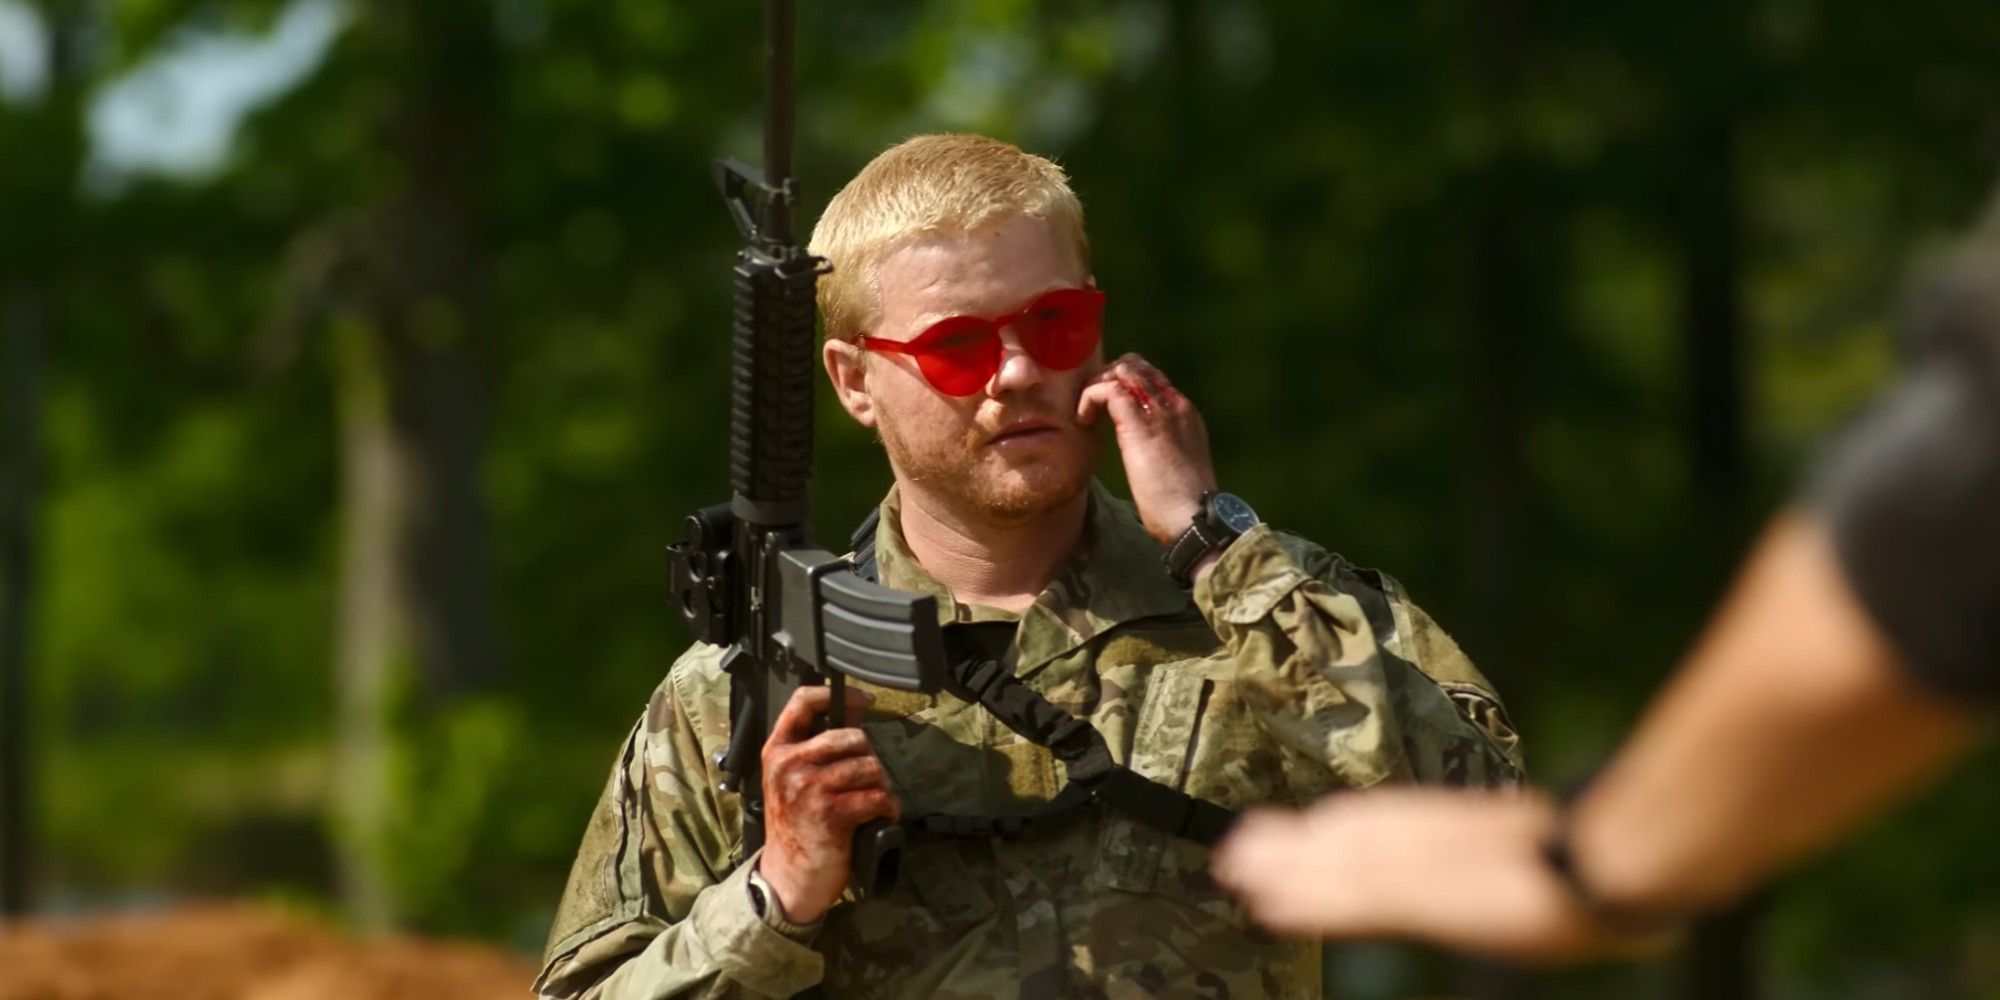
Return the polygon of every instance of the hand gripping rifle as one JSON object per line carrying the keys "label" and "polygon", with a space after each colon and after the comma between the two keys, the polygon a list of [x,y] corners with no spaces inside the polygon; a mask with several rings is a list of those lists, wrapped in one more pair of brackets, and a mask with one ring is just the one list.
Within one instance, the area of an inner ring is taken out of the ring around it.
{"label": "hand gripping rifle", "polygon": [[[791,224],[797,189],[791,171],[793,0],[767,0],[766,106],[763,173],[732,159],[716,162],[714,174],[745,243],[735,262],[731,394],[731,501],[700,509],[684,521],[684,539],[670,547],[673,600],[698,641],[729,647],[722,664],[730,680],[731,734],[727,751],[717,757],[722,789],[742,795],[742,857],[747,857],[765,841],[761,754],[773,717],[800,684],[826,684],[833,689],[829,725],[842,725],[844,686],[850,676],[895,689],[932,692],[942,684],[944,654],[934,598],[881,587],[854,574],[851,563],[809,542],[807,524],[815,367],[815,285],[830,266],[796,244]],[[856,830],[852,885],[862,894],[886,891],[897,880],[904,830],[877,819]]]}

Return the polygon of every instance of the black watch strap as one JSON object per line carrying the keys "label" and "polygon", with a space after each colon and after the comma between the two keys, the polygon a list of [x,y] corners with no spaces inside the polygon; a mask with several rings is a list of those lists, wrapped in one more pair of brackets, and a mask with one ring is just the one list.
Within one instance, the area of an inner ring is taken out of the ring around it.
{"label": "black watch strap", "polygon": [[1189,526],[1176,540],[1164,556],[1164,563],[1170,578],[1182,588],[1191,587],[1193,570],[1208,553],[1227,544],[1236,537],[1210,516],[1209,503],[1217,491],[1209,491],[1202,494],[1197,512]]}
{"label": "black watch strap", "polygon": [[1572,813],[1569,801],[1582,791],[1580,787],[1560,805],[1555,825],[1540,845],[1539,853],[1544,866],[1554,875],[1571,897],[1587,911],[1599,924],[1617,934],[1634,939],[1674,935],[1685,929],[1692,918],[1688,913],[1645,909],[1614,903],[1598,893],[1579,870],[1574,854],[1570,835]]}

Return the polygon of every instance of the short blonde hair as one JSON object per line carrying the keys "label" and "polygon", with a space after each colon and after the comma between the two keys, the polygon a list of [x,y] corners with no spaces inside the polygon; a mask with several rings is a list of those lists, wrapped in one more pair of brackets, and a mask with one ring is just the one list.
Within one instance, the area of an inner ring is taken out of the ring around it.
{"label": "short blonde hair", "polygon": [[852,340],[876,321],[879,305],[875,277],[881,260],[913,239],[934,233],[970,231],[999,218],[1017,214],[1055,222],[1070,239],[1086,273],[1089,258],[1080,202],[1069,186],[1065,172],[1055,162],[999,140],[972,134],[932,134],[913,137],[880,153],[831,199],[815,226],[810,243],[810,252],[828,259],[835,269],[818,284],[818,302],[829,339]]}

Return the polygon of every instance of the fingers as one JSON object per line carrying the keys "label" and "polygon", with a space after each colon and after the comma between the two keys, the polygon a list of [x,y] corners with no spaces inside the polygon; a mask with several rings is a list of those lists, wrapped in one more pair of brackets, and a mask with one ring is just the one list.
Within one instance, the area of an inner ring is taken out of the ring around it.
{"label": "fingers", "polygon": [[[813,736],[815,718],[826,713],[831,704],[831,689],[823,685],[803,685],[796,690],[773,722],[767,744],[781,745],[803,741]],[[857,688],[847,687],[844,701],[846,718],[856,718],[874,701],[873,696]]]}
{"label": "fingers", "polygon": [[1099,372],[1086,387],[1079,401],[1078,422],[1089,426],[1101,411],[1109,410],[1118,426],[1132,428],[1145,427],[1147,419],[1186,406],[1186,400],[1158,370],[1135,354],[1128,354],[1115,360]]}
{"label": "fingers", "polygon": [[830,690],[822,686],[802,686],[795,691],[771,725],[767,746],[799,742],[812,736],[813,717],[824,713],[831,700]]}
{"label": "fingers", "polygon": [[889,776],[880,761],[864,744],[863,752],[842,757],[809,759],[795,752],[785,751],[771,761],[771,769],[766,773],[786,802],[801,801],[814,797],[871,789],[887,791],[890,786]]}
{"label": "fingers", "polygon": [[1177,390],[1162,371],[1138,354],[1131,353],[1121,357],[1118,363],[1143,389],[1156,405],[1171,409],[1175,409],[1187,403],[1186,397]]}
{"label": "fingers", "polygon": [[1079,402],[1078,421],[1081,426],[1092,426],[1101,412],[1109,412],[1115,426],[1124,429],[1136,429],[1143,424],[1145,414],[1136,396],[1118,379],[1112,377],[1086,385]]}
{"label": "fingers", "polygon": [[1358,932],[1361,928],[1347,909],[1348,899],[1368,892],[1340,862],[1321,849],[1312,814],[1268,809],[1247,814],[1217,851],[1211,866],[1216,882],[1240,898],[1252,917],[1265,929],[1280,933]]}
{"label": "fingers", "polygon": [[817,780],[824,791],[838,793],[871,790],[889,791],[889,775],[879,759],[870,753],[865,756],[854,756],[828,764],[820,769]]}
{"label": "fingers", "polygon": [[890,776],[864,733],[857,728],[841,728],[820,733],[802,742],[767,746],[764,756],[767,797],[789,812],[795,808],[824,822],[847,823],[849,815],[873,816],[897,813],[899,805],[885,805],[879,796],[886,795],[893,799]]}
{"label": "fingers", "polygon": [[1151,390],[1150,381],[1142,376],[1131,371],[1125,365],[1112,369],[1112,375],[1120,385],[1138,404],[1142,410],[1150,411],[1157,404],[1155,395]]}
{"label": "fingers", "polygon": [[[1078,421],[1089,425],[1101,410],[1110,409],[1114,419],[1125,425],[1123,417],[1132,416],[1147,418],[1163,415],[1183,416],[1194,414],[1191,403],[1158,368],[1137,354],[1126,354],[1106,365],[1089,384],[1079,402]],[[1134,404],[1128,412],[1111,405],[1122,395]]]}
{"label": "fingers", "polygon": [[1148,533],[1163,546],[1171,546],[1199,510],[1201,495],[1216,488],[1207,430],[1198,410],[1158,369],[1137,354],[1125,354],[1098,371],[1080,393],[1077,416],[1079,425],[1090,426],[1106,411],[1112,418],[1133,499]]}
{"label": "fingers", "polygon": [[827,821],[849,830],[867,821],[880,818],[893,822],[900,820],[900,799],[887,789],[870,789],[841,794],[829,800],[826,809]]}
{"label": "fingers", "polygon": [[775,749],[778,755],[792,761],[815,765],[827,764],[840,759],[873,753],[872,747],[863,731],[857,728],[845,727],[824,732],[797,743],[780,745]]}
{"label": "fingers", "polygon": [[[809,799],[825,800],[860,790],[888,791],[890,779],[863,730],[848,726],[811,734],[812,718],[832,700],[829,689],[820,685],[799,688],[787,702],[762,752],[768,799],[772,794],[786,802],[802,802]],[[847,703],[857,712],[873,699],[864,693],[849,689]],[[819,812],[831,808],[823,803]]]}
{"label": "fingers", "polygon": [[1178,390],[1161,370],[1137,353],[1129,353],[1117,359],[1108,369],[1117,372],[1120,378],[1130,383],[1135,391],[1142,394],[1142,404],[1176,410],[1188,407],[1187,397]]}
{"label": "fingers", "polygon": [[796,810],[822,824],[851,824],[855,815],[864,818],[899,813],[899,804],[895,804],[889,774],[863,733],[855,729],[840,729],[822,733],[805,742],[772,748],[766,755],[767,801],[789,815]]}
{"label": "fingers", "polygon": [[1263,887],[1265,878],[1271,875],[1282,875],[1283,861],[1275,866],[1269,862],[1290,857],[1288,843],[1297,836],[1305,821],[1296,812],[1262,809],[1246,814],[1235,826],[1225,841],[1217,847],[1212,862],[1212,871],[1218,883],[1237,893],[1250,893]]}

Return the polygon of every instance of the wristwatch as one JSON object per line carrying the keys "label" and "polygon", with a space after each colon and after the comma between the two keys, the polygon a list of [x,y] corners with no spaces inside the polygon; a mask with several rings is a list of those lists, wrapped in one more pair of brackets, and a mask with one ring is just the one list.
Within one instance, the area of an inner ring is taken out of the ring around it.
{"label": "wristwatch", "polygon": [[1201,495],[1199,508],[1189,528],[1177,539],[1164,556],[1164,563],[1170,578],[1184,589],[1192,586],[1191,572],[1208,554],[1223,549],[1241,535],[1261,522],[1255,512],[1241,497],[1226,492],[1208,491]]}
{"label": "wristwatch", "polygon": [[799,924],[786,919],[776,895],[757,867],[753,866],[747,875],[747,885],[752,907],[764,924],[791,939],[802,942],[808,941],[822,926],[824,917],[809,924]]}

